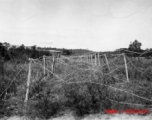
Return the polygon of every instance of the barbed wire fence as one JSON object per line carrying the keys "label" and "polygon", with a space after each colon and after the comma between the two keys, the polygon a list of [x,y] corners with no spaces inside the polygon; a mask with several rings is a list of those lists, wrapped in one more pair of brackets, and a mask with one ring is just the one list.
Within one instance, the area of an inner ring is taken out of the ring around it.
{"label": "barbed wire fence", "polygon": [[[105,56],[105,53],[104,55],[100,55],[100,58],[105,57],[105,64],[102,66],[98,66],[100,65],[99,61],[96,57],[94,53],[94,58],[91,59],[93,60],[85,59],[90,57],[86,56],[81,56],[77,58],[72,57],[70,58],[63,56],[61,58],[57,58],[56,61],[56,66],[62,65],[63,68],[64,69],[59,72],[64,71],[64,72],[59,74],[56,72],[54,72],[54,70],[55,68],[50,69],[45,66],[44,67],[42,62],[41,64],[37,62],[33,59],[31,61],[38,65],[40,65],[43,69],[52,74],[53,74],[53,76],[61,82],[61,81],[67,83],[79,83],[88,82],[92,82],[91,78],[87,78],[89,77],[87,73],[85,77],[80,75],[82,74],[82,72],[89,72],[94,74],[94,72],[98,69],[102,68],[102,70],[104,66],[108,67],[108,71],[110,68],[110,70],[108,73],[104,71],[105,73],[102,74],[102,78],[105,76],[113,76],[115,79],[120,80],[120,76],[122,80],[126,79],[127,80],[122,82],[130,82],[129,80],[127,64],[134,64],[130,61],[127,63],[126,57],[124,54],[118,55],[122,57],[121,59],[117,59],[120,58],[118,56],[116,60],[112,61],[109,62]],[[76,75],[79,80],[79,82],[77,81],[67,81],[67,78],[71,76],[70,80],[75,77]],[[138,96],[139,95],[131,94],[134,96],[147,100],[151,101],[150,99],[146,99],[146,98]],[[124,74],[122,74],[122,68],[120,71],[118,71],[121,67],[125,69],[124,70],[123,72],[127,72]],[[81,67],[81,62],[83,62],[87,65],[86,66],[82,66]],[[100,83],[96,82],[98,81],[92,81],[95,82],[98,84],[101,84],[102,79],[100,77]],[[46,60],[54,61],[53,60],[53,58],[46,58]],[[84,81],[84,80],[86,77],[88,81]],[[53,65],[49,65],[47,62],[47,66],[51,66]],[[116,73],[114,72],[118,73],[116,75],[111,73]],[[121,72],[119,77],[118,74],[119,72]],[[127,57],[128,61],[129,60],[131,59]],[[80,64],[74,64],[76,63],[80,63]],[[81,78],[79,78],[79,76],[83,77]],[[122,61],[124,62],[122,65]],[[121,66],[120,63],[117,62],[121,62]],[[104,85],[105,85],[108,87],[105,83]],[[93,55],[90,56],[93,57]],[[68,70],[66,69],[67,67],[68,69]],[[67,71],[70,70],[72,71]],[[115,68],[114,66],[115,64]],[[42,73],[41,71],[40,73]],[[78,76],[77,74],[78,72]],[[72,69],[74,70],[71,70]]]}
{"label": "barbed wire fence", "polygon": [[[24,114],[25,114],[28,108],[25,107],[29,104],[36,103],[38,98],[39,100],[46,92],[52,91],[48,95],[52,96],[54,99],[51,100],[58,100],[62,99],[62,95],[63,89],[62,85],[77,84],[82,84],[88,83],[106,87],[108,91],[106,98],[113,103],[118,104],[118,106],[123,105],[129,105],[130,107],[135,106],[143,108],[147,108],[151,109],[152,103],[152,91],[151,93],[152,88],[142,81],[146,79],[150,81],[152,77],[151,70],[152,70],[151,61],[145,59],[140,61],[140,60],[133,59],[124,54],[107,54],[91,53],[86,55],[76,56],[72,56],[68,57],[64,56],[44,56],[40,59],[34,59],[30,58],[28,65],[26,61],[24,64],[13,63],[14,61],[4,63],[2,58],[1,61],[1,76],[5,81],[9,81],[8,83],[2,91],[3,91],[0,96],[4,96],[2,101],[6,101],[14,104],[6,107],[5,111],[8,111],[13,108],[13,113],[15,114],[20,114],[21,111],[18,111],[19,108],[24,110],[23,107],[26,108]],[[14,94],[9,91],[16,89]],[[133,80],[137,78],[139,80]],[[21,103],[17,105],[16,103]],[[146,62],[149,61],[149,64]],[[14,111],[16,109],[16,113]]]}

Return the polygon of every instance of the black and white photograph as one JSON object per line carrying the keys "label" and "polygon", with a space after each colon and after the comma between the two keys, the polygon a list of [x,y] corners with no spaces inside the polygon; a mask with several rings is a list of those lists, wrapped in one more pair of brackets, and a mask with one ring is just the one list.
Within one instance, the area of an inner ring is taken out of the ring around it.
{"label": "black and white photograph", "polygon": [[152,0],[0,0],[0,120],[152,120]]}

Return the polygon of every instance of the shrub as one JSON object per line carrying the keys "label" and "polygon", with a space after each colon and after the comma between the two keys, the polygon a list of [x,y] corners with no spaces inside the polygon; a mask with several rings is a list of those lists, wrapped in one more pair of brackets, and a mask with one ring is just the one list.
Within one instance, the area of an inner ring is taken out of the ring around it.
{"label": "shrub", "polygon": [[64,91],[65,89],[65,95],[68,99],[67,100],[67,104],[65,105],[75,111],[75,113],[79,116],[83,116],[87,114],[92,114],[102,112],[106,111],[104,110],[110,108],[111,104],[106,98],[106,87],[102,87],[98,85],[90,83],[87,83],[79,85],[77,84],[65,85]]}

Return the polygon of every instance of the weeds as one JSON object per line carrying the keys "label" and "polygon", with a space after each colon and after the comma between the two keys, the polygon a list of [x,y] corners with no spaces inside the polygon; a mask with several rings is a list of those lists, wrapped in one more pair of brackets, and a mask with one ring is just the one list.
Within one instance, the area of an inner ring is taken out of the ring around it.
{"label": "weeds", "polygon": [[[131,105],[127,104],[121,104],[121,102],[128,103],[142,104],[142,107],[138,106],[134,106],[134,108],[146,108],[150,105],[152,105],[152,101],[147,101],[129,94],[132,93],[152,100],[152,94],[150,91],[152,90],[151,83],[151,62],[148,67],[148,65],[143,65],[143,62],[139,61],[139,63],[135,62],[134,66],[129,63],[128,68],[130,83],[125,83],[126,76],[126,72],[124,68],[122,68],[115,70],[116,65],[110,64],[110,69],[115,71],[110,73],[110,72],[107,66],[96,68],[90,68],[91,66],[89,64],[80,62],[80,63],[69,63],[69,60],[66,60],[66,64],[70,64],[70,66],[58,63],[56,67],[55,74],[66,81],[61,81],[51,74],[47,73],[44,80],[43,73],[43,69],[33,64],[31,83],[29,96],[29,100],[26,107],[24,101],[26,88],[27,72],[28,64],[17,64],[13,66],[12,63],[8,62],[5,65],[5,79],[2,80],[0,86],[0,93],[3,93],[0,98],[0,114],[8,116],[15,115],[23,116],[26,115],[32,118],[38,117],[42,119],[47,119],[57,115],[67,110],[71,110],[78,116],[82,117],[89,114],[105,113],[106,109],[116,109],[120,111],[123,109],[128,109],[132,107]],[[117,60],[116,63],[117,65],[124,64],[124,63]],[[122,89],[128,91],[128,93],[123,92],[116,89]],[[146,67],[146,72],[140,72],[140,70],[144,70]],[[113,89],[108,86],[113,86],[115,89]],[[13,84],[10,80],[14,80]],[[5,90],[9,85],[9,87],[5,92]],[[74,67],[69,67],[73,64]],[[123,83],[119,85],[116,83]],[[47,68],[50,70],[52,68]]]}

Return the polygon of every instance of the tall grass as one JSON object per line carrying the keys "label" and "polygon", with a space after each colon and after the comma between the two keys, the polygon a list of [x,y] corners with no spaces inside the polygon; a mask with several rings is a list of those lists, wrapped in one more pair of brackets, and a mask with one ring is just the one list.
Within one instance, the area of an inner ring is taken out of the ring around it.
{"label": "tall grass", "polygon": [[[100,113],[105,114],[106,109],[116,109],[120,111],[123,109],[135,108],[137,109],[139,108],[144,109],[149,108],[149,105],[152,105],[151,101],[140,98],[129,93],[131,93],[148,99],[152,99],[151,74],[151,63],[145,65],[142,61],[131,61],[134,63],[128,63],[128,67],[129,77],[130,82],[126,84],[126,74],[125,68],[116,69],[117,66],[124,64],[120,59],[109,64],[111,71],[114,70],[111,74],[107,66],[99,67],[93,67],[89,65],[91,64],[80,62],[79,63],[67,61],[66,62],[68,65],[60,63],[56,64],[55,74],[65,81],[60,80],[55,76],[48,72],[44,78],[43,72],[43,68],[36,64],[32,63],[32,73],[30,90],[28,103],[27,103],[26,107],[24,101],[26,89],[26,85],[28,69],[28,63],[24,64],[14,64],[10,62],[5,63],[5,79],[1,82],[0,93],[3,93],[3,95],[0,100],[1,100],[1,115],[15,115],[24,116],[26,115],[32,118],[48,119],[52,117],[56,117],[64,114],[64,112],[68,110],[72,111],[76,116],[83,117],[87,115]],[[138,105],[122,104],[122,102],[127,103],[142,104],[142,106]],[[49,62],[47,65],[51,71],[51,68]],[[140,72],[145,70],[146,68],[146,72]],[[117,84],[121,82],[123,84]],[[6,92],[5,90],[9,86]]]}

